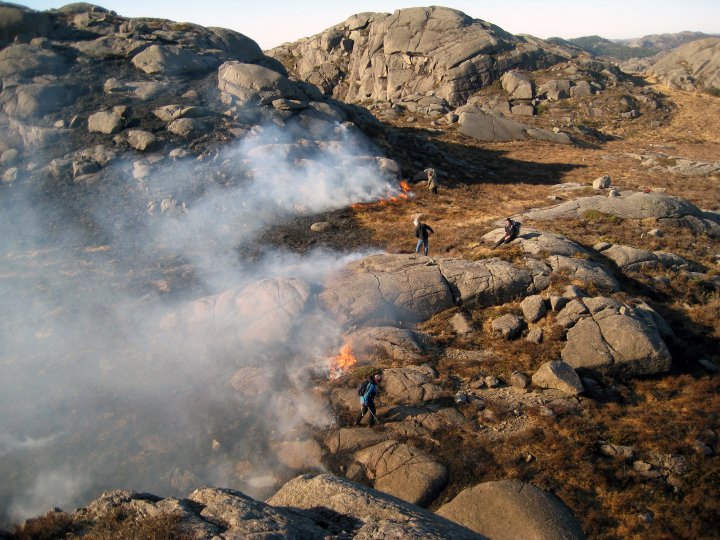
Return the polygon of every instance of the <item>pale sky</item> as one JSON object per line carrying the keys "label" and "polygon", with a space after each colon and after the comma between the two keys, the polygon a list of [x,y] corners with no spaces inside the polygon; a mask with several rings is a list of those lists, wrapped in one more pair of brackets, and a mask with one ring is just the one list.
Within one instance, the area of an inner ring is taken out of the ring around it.
{"label": "pale sky", "polygon": [[[462,11],[470,16],[493,23],[514,34],[529,34],[542,38],[556,36],[564,38],[597,35],[610,39],[641,37],[650,34],[696,31],[720,35],[720,0],[603,0],[590,2],[583,0],[449,0],[439,4]],[[233,29],[253,39],[265,50],[286,42],[313,35],[346,19],[351,15],[362,12],[392,12],[397,9],[427,5],[416,1],[386,0],[320,0],[316,1],[280,0],[251,1],[243,0],[157,0],[107,0],[98,4],[125,17],[157,17],[182,22],[191,22],[206,26],[218,26]],[[37,10],[42,10],[59,7],[69,2],[41,0],[14,1]]]}

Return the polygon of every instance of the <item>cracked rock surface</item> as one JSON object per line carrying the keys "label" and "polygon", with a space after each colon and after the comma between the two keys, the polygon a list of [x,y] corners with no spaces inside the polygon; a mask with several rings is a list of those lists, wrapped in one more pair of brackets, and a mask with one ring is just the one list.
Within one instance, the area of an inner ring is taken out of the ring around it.
{"label": "cracked rock surface", "polygon": [[[671,367],[671,355],[661,336],[660,330],[653,317],[642,310],[631,307],[611,299],[599,298],[586,298],[573,301],[578,303],[578,309],[573,308],[577,322],[567,333],[567,343],[561,353],[562,359],[575,369],[590,369],[622,375],[641,375],[665,372]],[[581,313],[580,304],[586,307],[589,313]],[[563,311],[571,307],[569,303]],[[564,314],[561,310],[558,319]]]}

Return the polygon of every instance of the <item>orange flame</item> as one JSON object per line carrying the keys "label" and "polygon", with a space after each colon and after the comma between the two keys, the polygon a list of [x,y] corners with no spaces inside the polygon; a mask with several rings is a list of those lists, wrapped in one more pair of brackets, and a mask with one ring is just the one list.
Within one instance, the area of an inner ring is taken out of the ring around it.
{"label": "orange flame", "polygon": [[408,199],[412,196],[411,187],[406,181],[400,181],[400,192],[387,195],[374,202],[368,203],[357,203],[350,205],[355,209],[379,206],[385,206],[391,203],[396,203],[403,199]]}
{"label": "orange flame", "polygon": [[351,369],[357,362],[357,360],[353,354],[351,343],[347,343],[342,346],[338,355],[328,359],[329,365],[330,378],[335,379]]}

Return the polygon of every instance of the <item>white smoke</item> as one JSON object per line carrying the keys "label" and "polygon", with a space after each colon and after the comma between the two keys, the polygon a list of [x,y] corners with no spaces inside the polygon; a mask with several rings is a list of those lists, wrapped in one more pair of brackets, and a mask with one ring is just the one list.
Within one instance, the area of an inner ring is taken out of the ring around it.
{"label": "white smoke", "polygon": [[25,489],[22,494],[14,499],[9,509],[8,513],[11,520],[18,521],[28,517],[45,513],[56,506],[58,500],[73,500],[85,490],[90,484],[90,479],[78,471],[55,470],[46,474],[41,474],[35,477],[33,484],[29,489]]}
{"label": "white smoke", "polygon": [[[340,342],[342,330],[314,306],[299,314],[290,335],[268,342],[239,340],[232,328],[205,332],[185,326],[163,326],[161,322],[193,309],[193,300],[275,277],[302,279],[315,289],[328,273],[360,254],[317,250],[303,255],[267,249],[261,258],[246,258],[246,250],[267,227],[305,216],[375,199],[393,192],[392,178],[383,174],[364,141],[338,124],[319,141],[307,139],[303,128],[257,128],[234,147],[224,149],[213,160],[167,163],[142,183],[129,178],[124,159],[96,186],[71,188],[78,199],[70,204],[46,195],[42,185],[24,184],[0,187],[0,297],[0,510],[0,523],[26,518],[55,506],[76,507],[108,489],[135,489],[165,495],[183,495],[205,482],[254,492],[249,471],[276,471],[277,463],[268,450],[274,441],[308,439],[307,426],[328,427],[333,418],[312,392],[310,379],[325,368],[318,358]],[[240,368],[262,369],[258,392],[238,392],[229,382]],[[169,212],[146,215],[137,205],[162,198],[174,200]],[[192,296],[183,289],[183,280],[192,285]],[[156,284],[167,280],[167,295]]]}

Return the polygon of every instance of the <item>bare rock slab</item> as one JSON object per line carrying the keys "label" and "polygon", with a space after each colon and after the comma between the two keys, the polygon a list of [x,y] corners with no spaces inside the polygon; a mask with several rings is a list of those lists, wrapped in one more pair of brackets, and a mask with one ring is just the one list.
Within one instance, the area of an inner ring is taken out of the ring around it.
{"label": "bare rock slab", "polygon": [[266,502],[275,507],[291,507],[303,510],[310,510],[321,507],[356,520],[360,526],[352,533],[359,538],[402,538],[451,539],[478,539],[478,534],[445,518],[389,495],[328,474],[317,475],[305,474],[294,479],[286,484]]}
{"label": "bare rock slab", "polygon": [[446,468],[416,448],[393,440],[389,440],[356,453],[355,460],[364,466],[368,477],[374,481],[374,488],[397,497],[408,502],[422,506],[426,506],[430,504],[447,482],[448,477]]}
{"label": "bare rock slab", "polygon": [[[332,454],[361,450],[368,447],[373,446],[390,438],[386,431],[378,431],[371,428],[361,427],[354,428],[342,428],[329,434],[324,441],[325,445]],[[359,403],[357,409],[359,412]]]}
{"label": "bare rock slab", "polygon": [[599,263],[584,259],[574,258],[557,255],[546,259],[554,271],[563,270],[568,272],[572,278],[579,280],[592,285],[603,291],[612,292],[620,290],[620,286],[617,280],[608,269]]}
{"label": "bare rock slab", "polygon": [[155,74],[174,75],[208,71],[220,62],[214,57],[199,55],[187,49],[172,45],[152,45],[133,57],[132,62],[136,68],[148,74]]}
{"label": "bare rock slab", "polygon": [[516,540],[520,538],[542,540],[580,540],[585,538],[579,522],[572,512],[556,497],[529,484],[513,480],[484,483],[462,491],[455,499],[439,508],[437,513],[494,540]]}
{"label": "bare rock slab", "polygon": [[450,284],[456,299],[461,300],[464,305],[474,305],[483,306],[498,305],[509,301],[518,295],[533,289],[533,275],[529,270],[518,268],[506,261],[496,258],[491,258],[479,261],[469,261],[458,259],[437,259],[438,265],[443,276]]}
{"label": "bare rock slab", "polygon": [[424,258],[401,255],[376,255],[351,263],[327,280],[324,291],[319,294],[319,303],[328,310],[341,325],[360,325],[375,322],[394,324],[398,321],[418,321],[427,320],[435,314],[453,305],[453,298],[449,287],[437,266],[427,266]]}
{"label": "bare rock slab", "polygon": [[583,392],[584,389],[580,378],[571,366],[564,362],[560,361],[551,361],[543,364],[532,377],[533,384],[542,388],[549,389],[555,389],[567,394],[575,396]]}
{"label": "bare rock slab", "polygon": [[196,301],[183,310],[165,317],[161,322],[161,326],[188,332],[217,333],[249,343],[276,343],[283,342],[290,338],[294,325],[300,315],[305,309],[312,290],[307,282],[297,279],[272,278],[253,282],[239,289],[230,289],[220,294],[204,298]]}
{"label": "bare rock slab", "polygon": [[424,347],[418,335],[412,330],[389,326],[362,328],[345,336],[352,344],[353,350],[356,355],[365,355],[380,354],[402,363],[416,363],[422,359]]}
{"label": "bare rock slab", "polygon": [[88,121],[88,131],[93,132],[99,132],[105,134],[113,134],[119,132],[123,126],[123,121],[121,117],[110,111],[100,111],[89,116]]}
{"label": "bare rock slab", "polygon": [[284,508],[274,508],[269,505],[246,496],[239,491],[206,487],[197,490],[190,494],[189,499],[203,506],[199,516],[205,521],[212,523],[220,522],[227,526],[228,530],[224,531],[224,535],[235,538],[250,537],[265,537],[274,536],[304,538],[324,538],[323,531],[310,519],[306,516],[298,516]]}
{"label": "bare rock slab", "polygon": [[585,212],[589,210],[596,210],[603,213],[613,215],[623,219],[641,219],[654,218],[659,222],[687,227],[696,232],[703,232],[713,237],[720,237],[720,225],[716,216],[709,212],[704,212],[691,203],[681,198],[658,193],[635,192],[618,197],[608,197],[601,195],[581,198],[565,202],[551,207],[531,210],[522,214],[520,217],[536,221],[566,218],[582,218]]}
{"label": "bare rock slab", "polygon": [[383,396],[393,403],[415,404],[436,399],[443,396],[442,389],[435,383],[437,375],[431,366],[426,364],[419,366],[411,366],[404,368],[391,368],[383,371],[383,378],[380,389]]}

